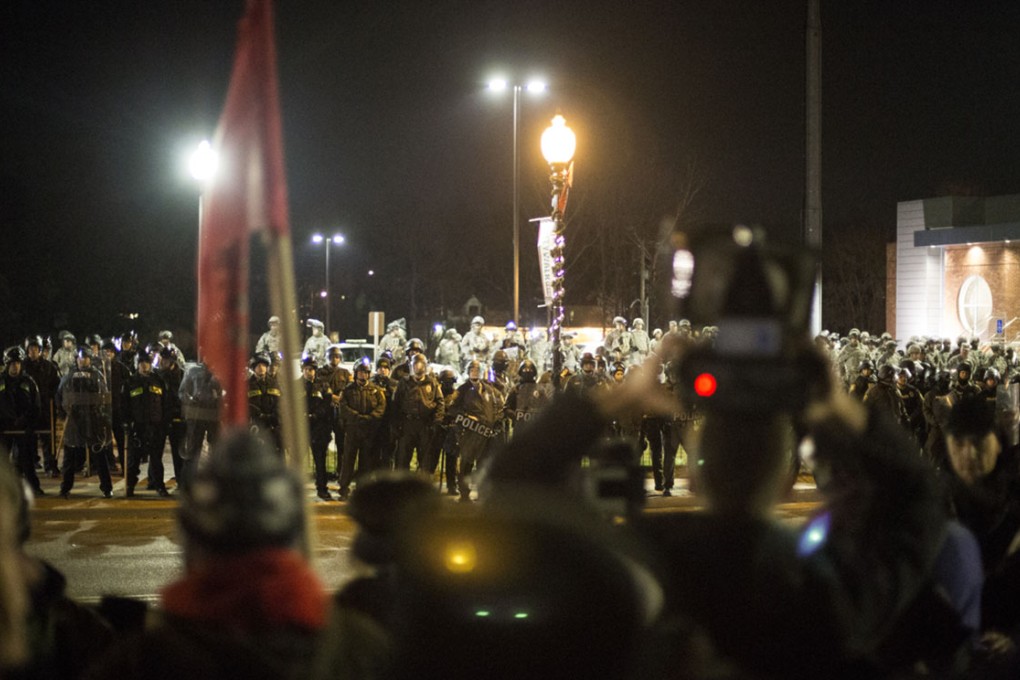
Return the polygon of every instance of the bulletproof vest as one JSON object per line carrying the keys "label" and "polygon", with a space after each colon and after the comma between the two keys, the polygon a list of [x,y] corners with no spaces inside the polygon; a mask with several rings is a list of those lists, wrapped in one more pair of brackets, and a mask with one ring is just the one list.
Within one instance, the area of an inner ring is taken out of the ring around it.
{"label": "bulletproof vest", "polygon": [[516,407],[514,413],[514,417],[516,421],[526,421],[531,419],[547,402],[545,395],[536,383],[521,383],[517,388]]}

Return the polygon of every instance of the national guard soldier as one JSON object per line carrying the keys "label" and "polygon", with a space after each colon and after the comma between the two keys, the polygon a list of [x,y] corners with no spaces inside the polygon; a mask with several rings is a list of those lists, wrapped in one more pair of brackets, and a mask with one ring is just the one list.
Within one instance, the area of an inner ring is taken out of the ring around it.
{"label": "national guard soldier", "polygon": [[328,392],[316,377],[317,367],[314,357],[304,357],[302,364],[302,391],[305,397],[305,408],[309,430],[310,446],[313,461],[315,485],[318,498],[325,501],[333,500],[327,488],[326,455],[331,434],[333,415],[332,401]]}
{"label": "national guard soldier", "polygon": [[[186,425],[184,421],[180,396],[180,386],[183,379],[183,365],[178,363],[179,357],[174,347],[164,347],[160,352],[160,365],[156,372],[163,381],[167,392],[166,399],[168,403],[169,415],[165,430],[166,437],[169,441],[172,457],[172,462],[175,479],[180,480],[182,463],[181,453],[186,435]],[[163,442],[159,444],[162,451]]]}
{"label": "national guard soldier", "polygon": [[644,319],[639,318],[635,318],[630,329],[631,341],[633,350],[630,357],[630,365],[641,365],[651,352],[651,341],[645,329]]}
{"label": "national guard soldier", "polygon": [[404,348],[406,337],[401,321],[393,321],[388,324],[386,335],[380,339],[378,350],[380,355],[389,352],[393,362],[398,363],[402,362],[404,358]]}
{"label": "national guard soldier", "polygon": [[342,420],[339,416],[340,399],[344,388],[352,382],[353,378],[350,371],[341,366],[342,358],[342,350],[339,345],[333,344],[327,350],[328,365],[317,368],[316,379],[322,386],[323,391],[330,401],[331,408],[330,429],[335,442],[339,470],[339,461],[344,448],[344,432]]}
{"label": "national guard soldier", "polygon": [[633,350],[631,334],[626,327],[626,319],[620,316],[613,318],[613,327],[606,335],[603,345],[608,355],[613,356],[618,352],[621,360],[628,361]]}
{"label": "national guard soldier", "polygon": [[162,330],[158,336],[158,346],[154,348],[156,352],[153,357],[154,361],[154,368],[158,369],[163,356],[163,349],[171,348],[175,355],[177,364],[182,367],[187,363],[183,353],[173,342],[173,333],[168,330]]}
{"label": "national guard soldier", "polygon": [[445,404],[439,384],[434,375],[428,371],[428,361],[423,353],[416,353],[411,360],[411,374],[398,381],[393,400],[393,421],[398,433],[398,450],[396,468],[409,470],[412,457],[417,451],[417,470],[424,472],[435,466],[427,459],[434,429],[443,419],[445,412]]}
{"label": "national guard soldier", "polygon": [[476,464],[482,462],[491,440],[498,434],[497,426],[504,407],[503,398],[494,386],[482,379],[481,362],[474,360],[468,364],[467,370],[468,380],[457,389],[451,402],[451,410],[454,415],[453,426],[459,428],[459,449],[460,463],[457,483],[461,502],[470,501],[470,487],[467,479]]}
{"label": "national guard soldier", "polygon": [[440,342],[436,352],[436,359],[439,364],[450,367],[456,371],[460,369],[461,365],[461,356],[460,343],[462,339],[457,332],[455,328],[449,328],[444,333],[443,338]]}
{"label": "national guard soldier", "polygon": [[24,372],[33,378],[39,390],[40,404],[39,416],[33,426],[31,451],[38,451],[36,441],[41,445],[44,468],[49,477],[60,476],[55,451],[54,430],[55,397],[60,380],[55,363],[42,356],[43,339],[38,335],[26,337],[25,344],[27,356],[23,366]]}
{"label": "national guard soldier", "polygon": [[[378,432],[384,415],[387,409],[387,398],[383,388],[371,379],[371,364],[367,357],[354,366],[354,381],[346,386],[341,397],[340,408],[345,430],[345,440],[341,466],[339,496],[342,501],[346,501],[349,496],[351,484],[360,458],[363,466],[366,459],[373,457],[373,450],[378,440]],[[369,468],[374,467],[374,463],[369,463]],[[384,379],[389,381],[388,374]],[[366,470],[358,470],[363,474]]]}
{"label": "national guard soldier", "polygon": [[536,364],[530,359],[525,359],[518,370],[519,383],[511,388],[506,398],[505,409],[507,414],[513,422],[515,427],[530,420],[549,403],[551,396],[548,390],[543,386],[538,385],[538,372]]}
{"label": "national guard soldier", "polygon": [[253,356],[253,375],[249,376],[247,397],[248,401],[249,419],[252,430],[262,433],[275,446],[278,453],[282,456],[282,446],[279,429],[279,401],[281,394],[277,379],[269,373],[271,362],[269,355],[262,353]]}
{"label": "national guard soldier", "polygon": [[167,427],[172,414],[172,408],[167,386],[164,380],[153,368],[153,357],[145,351],[137,356],[139,370],[125,383],[124,394],[127,403],[125,409],[130,425],[130,442],[127,464],[126,497],[134,497],[142,459],[148,458],[148,478],[151,486],[161,498],[170,496],[164,481],[163,451]]}
{"label": "national guard soldier", "polygon": [[185,443],[181,455],[182,459],[178,487],[182,492],[186,492],[197,468],[201,455],[203,444],[206,440],[211,448],[216,443],[219,433],[220,409],[223,393],[221,384],[202,360],[185,370],[178,393],[186,429]]}
{"label": "national guard soldier", "polygon": [[91,461],[98,473],[101,493],[106,498],[112,497],[112,483],[106,453],[111,437],[110,413],[111,403],[109,392],[100,372],[92,366],[92,350],[87,346],[80,346],[77,352],[76,368],[63,376],[56,395],[57,406],[67,417],[63,435],[64,455],[60,496],[67,500],[73,487],[77,467],[91,456]]}
{"label": "national guard soldier", "polygon": [[849,342],[842,350],[837,359],[844,386],[848,390],[850,385],[858,373],[858,369],[862,361],[866,359],[870,359],[868,352],[861,344],[861,335],[859,330],[855,328],[848,333]]}
{"label": "national guard soldier", "polygon": [[279,351],[280,338],[279,333],[280,321],[279,317],[274,315],[269,318],[268,323],[268,330],[262,334],[256,344],[255,351],[257,353],[265,352],[271,354]]}
{"label": "national guard soldier", "polygon": [[312,329],[312,335],[307,340],[304,347],[303,356],[315,358],[317,365],[324,365],[326,362],[326,352],[330,344],[329,338],[324,334],[324,323],[316,319],[308,319],[306,325]]}
{"label": "national guard soldier", "polygon": [[[536,328],[533,331],[528,353],[528,357],[534,361],[539,376],[550,368],[551,358],[551,346],[548,340],[546,330]],[[561,333],[561,340],[565,337]]]}
{"label": "national guard soldier", "polygon": [[500,341],[498,347],[506,352],[513,368],[510,373],[516,373],[516,367],[525,357],[527,353],[527,344],[526,339],[519,329],[514,321],[510,321],[506,324],[504,337]]}
{"label": "national guard soldier", "polygon": [[26,356],[24,351],[19,345],[8,349],[4,354],[4,369],[0,377],[0,455],[13,455],[19,471],[36,496],[44,495],[35,468],[34,428],[40,409],[40,395],[36,383],[23,369]]}
{"label": "national guard soldier", "polygon": [[59,332],[58,337],[61,342],[61,347],[54,352],[52,359],[57,367],[59,376],[62,378],[70,372],[76,365],[76,348],[75,350],[76,337],[67,330]]}
{"label": "national guard soldier", "polygon": [[477,361],[481,364],[487,363],[489,358],[491,343],[489,338],[483,333],[482,328],[484,325],[484,318],[480,316],[476,316],[471,320],[470,329],[464,336],[461,342],[461,359],[465,364],[465,369],[471,361]]}
{"label": "national guard soldier", "polygon": [[383,416],[376,429],[375,440],[372,446],[372,452],[368,457],[368,461],[362,460],[362,465],[365,472],[377,469],[393,469],[397,442],[396,428],[393,422],[394,405],[394,399],[397,382],[392,376],[392,358],[387,355],[382,355],[376,362],[376,372],[371,377],[371,382],[382,389],[385,397],[385,407]]}
{"label": "national guard soldier", "polygon": [[[581,355],[580,349],[574,343],[575,334],[571,332],[561,334],[561,346],[560,351],[562,359],[562,365],[563,369],[571,374],[576,374],[579,370]],[[550,367],[551,365],[551,352],[556,350],[550,349]]]}

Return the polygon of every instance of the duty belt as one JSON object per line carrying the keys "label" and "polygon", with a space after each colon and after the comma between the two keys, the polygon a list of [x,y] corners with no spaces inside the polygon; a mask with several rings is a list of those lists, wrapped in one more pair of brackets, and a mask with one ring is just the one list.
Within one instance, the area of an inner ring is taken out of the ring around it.
{"label": "duty belt", "polygon": [[184,417],[191,420],[212,421],[217,421],[219,418],[219,409],[216,407],[206,407],[186,403],[182,405],[182,412]]}

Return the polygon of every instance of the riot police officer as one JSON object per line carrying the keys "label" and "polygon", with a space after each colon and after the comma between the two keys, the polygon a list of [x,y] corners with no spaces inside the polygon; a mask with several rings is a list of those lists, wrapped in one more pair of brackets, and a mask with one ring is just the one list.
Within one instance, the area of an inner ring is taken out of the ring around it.
{"label": "riot police officer", "polygon": [[309,427],[310,447],[313,461],[315,484],[318,498],[327,501],[334,500],[327,489],[326,456],[331,434],[333,414],[332,401],[322,382],[316,378],[317,366],[314,357],[308,356],[302,360],[302,391],[305,397],[305,411]]}
{"label": "riot police officer", "polygon": [[55,432],[54,421],[55,397],[60,380],[55,363],[42,356],[43,339],[38,335],[26,337],[25,344],[27,356],[23,366],[24,372],[34,379],[39,390],[40,406],[39,414],[32,428],[32,441],[28,444],[34,455],[41,443],[43,461],[46,473],[53,477],[59,476],[58,464],[54,450],[55,444],[53,437]]}
{"label": "riot police officer", "polygon": [[462,502],[470,501],[470,487],[468,479],[476,463],[482,462],[491,441],[498,433],[497,424],[503,409],[503,399],[498,390],[490,383],[482,379],[481,362],[474,360],[468,364],[468,380],[457,389],[452,400],[451,409],[454,414],[454,426],[459,428],[460,445],[459,449],[460,463],[458,478],[459,497]]}
{"label": "riot police officer", "polygon": [[582,354],[580,362],[580,372],[570,377],[567,382],[564,389],[575,393],[579,396],[587,395],[591,396],[590,392],[600,389],[605,385],[596,373],[597,362],[593,354],[589,353]]}
{"label": "riot police officer", "polygon": [[448,494],[456,495],[456,477],[458,453],[458,429],[451,427],[453,416],[451,412],[457,378],[456,372],[452,368],[442,369],[438,377],[438,381],[444,405],[444,417],[434,426],[432,441],[429,446],[429,454],[426,458],[426,471],[430,477],[434,474],[440,460],[444,460],[445,476]]}
{"label": "riot police officer", "polygon": [[411,360],[411,373],[398,381],[393,400],[393,421],[398,433],[398,442],[396,466],[399,469],[410,469],[411,459],[417,451],[418,470],[425,471],[435,466],[427,459],[435,425],[442,421],[445,414],[445,404],[438,381],[428,370],[428,363],[424,354],[416,352]]}
{"label": "riot police officer", "polygon": [[525,359],[518,370],[519,383],[511,388],[505,402],[506,412],[513,422],[515,429],[519,424],[529,421],[549,403],[551,395],[548,389],[538,384],[538,372],[536,364],[530,359]]}
{"label": "riot police officer", "polygon": [[[385,391],[377,382],[370,379],[371,371],[369,360],[365,358],[354,367],[354,381],[345,387],[341,397],[340,409],[346,433],[341,466],[339,495],[341,500],[346,501],[349,496],[349,488],[354,476],[360,458],[363,466],[367,457],[374,457],[373,451],[378,439],[378,432],[387,407],[387,397]],[[368,467],[374,467],[374,463],[370,463]]]}
{"label": "riot police officer", "polygon": [[340,400],[343,390],[353,379],[350,371],[341,366],[342,356],[342,351],[339,345],[333,344],[327,350],[328,364],[317,369],[316,374],[316,380],[322,385],[322,389],[330,401],[331,407],[330,429],[335,443],[338,462],[344,448],[344,432],[342,420],[339,416],[339,408]]}
{"label": "riot police officer", "polygon": [[381,389],[385,398],[385,403],[383,415],[374,432],[374,440],[366,463],[362,455],[362,464],[366,472],[377,469],[392,469],[394,465],[397,440],[396,429],[393,424],[393,418],[394,410],[393,405],[397,381],[392,378],[392,360],[389,356],[383,355],[376,362],[376,372],[371,377],[371,382]]}
{"label": "riot police officer", "polygon": [[850,387],[849,394],[858,400],[863,401],[864,397],[868,390],[877,380],[874,374],[874,362],[869,359],[866,359],[861,361],[858,367],[858,373]]}
{"label": "riot police officer", "polygon": [[181,453],[181,462],[180,475],[177,480],[179,490],[186,491],[200,459],[203,443],[207,441],[210,447],[217,441],[219,433],[220,409],[223,393],[221,384],[204,362],[200,361],[187,368],[182,379],[178,393],[186,429],[185,443]]}
{"label": "riot police officer", "polygon": [[40,406],[39,390],[34,380],[23,369],[26,356],[24,350],[18,345],[7,350],[4,354],[4,369],[0,377],[0,445],[3,455],[13,454],[18,469],[37,497],[44,495],[35,468],[34,428],[39,416]]}
{"label": "riot police officer", "polygon": [[278,453],[282,454],[282,445],[279,428],[279,401],[281,394],[277,379],[268,372],[272,362],[270,357],[263,353],[253,356],[252,374],[248,380],[248,390],[247,394],[249,415],[249,421],[252,429],[263,433],[275,446]]}
{"label": "riot police officer", "polygon": [[109,392],[100,372],[92,366],[92,350],[87,346],[80,346],[77,351],[76,368],[64,375],[59,386],[56,398],[58,409],[67,415],[63,437],[64,455],[60,496],[65,499],[69,498],[78,465],[90,458],[99,476],[101,493],[106,498],[112,497],[112,483],[106,452],[110,445],[111,434],[111,402]]}
{"label": "riot police officer", "polygon": [[[175,479],[180,480],[182,464],[181,452],[183,447],[187,429],[184,420],[180,395],[180,388],[183,378],[183,371],[182,364],[178,363],[180,357],[173,347],[164,347],[160,352],[160,365],[156,372],[163,381],[167,392],[166,398],[168,403],[169,415],[165,430],[166,437],[169,441],[172,457],[172,462]],[[164,442],[160,442],[161,450]]]}
{"label": "riot police officer", "polygon": [[172,407],[167,385],[162,377],[153,368],[153,357],[145,351],[138,354],[138,369],[125,384],[124,395],[127,402],[125,410],[130,426],[130,441],[127,464],[126,497],[133,497],[140,473],[140,464],[143,458],[148,458],[148,477],[151,486],[161,498],[170,496],[164,482],[163,448],[168,425],[172,415]]}

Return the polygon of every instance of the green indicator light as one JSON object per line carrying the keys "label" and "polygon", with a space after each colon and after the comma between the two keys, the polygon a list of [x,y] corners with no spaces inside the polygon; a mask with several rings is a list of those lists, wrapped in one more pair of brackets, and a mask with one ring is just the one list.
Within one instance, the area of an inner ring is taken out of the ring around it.
{"label": "green indicator light", "polygon": [[515,613],[514,618],[519,619],[524,619],[528,618],[528,613],[524,612],[519,612]]}
{"label": "green indicator light", "polygon": [[480,611],[476,611],[475,615],[478,617],[482,617],[482,618],[490,616],[490,612],[486,610],[478,610]]}

